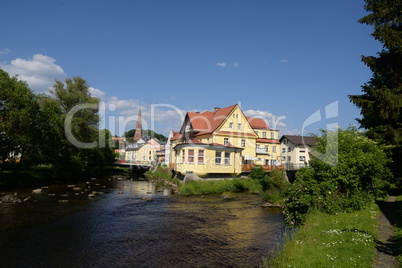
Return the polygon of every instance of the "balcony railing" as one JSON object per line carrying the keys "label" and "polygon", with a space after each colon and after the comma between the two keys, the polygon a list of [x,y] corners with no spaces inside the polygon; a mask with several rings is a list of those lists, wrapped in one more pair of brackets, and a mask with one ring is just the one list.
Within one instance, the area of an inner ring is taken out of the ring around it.
{"label": "balcony railing", "polygon": [[264,148],[256,148],[256,153],[259,154],[269,154],[268,151],[268,149]]}
{"label": "balcony railing", "polygon": [[[274,170],[283,170],[287,167],[284,165],[262,165],[263,169],[268,172]],[[257,165],[251,164],[243,164],[242,166],[242,170],[243,172],[247,172],[251,171],[254,166],[258,166]]]}

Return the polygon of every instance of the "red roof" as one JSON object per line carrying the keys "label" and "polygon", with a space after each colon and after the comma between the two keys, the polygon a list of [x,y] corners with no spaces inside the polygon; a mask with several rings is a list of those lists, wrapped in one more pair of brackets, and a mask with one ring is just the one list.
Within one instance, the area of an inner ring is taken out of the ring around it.
{"label": "red roof", "polygon": [[253,129],[263,129],[270,130],[270,129],[264,120],[261,118],[247,117],[247,119]]}
{"label": "red roof", "polygon": [[228,107],[217,110],[213,112],[207,111],[202,113],[198,113],[188,112],[187,114],[188,116],[194,131],[198,131],[200,134],[204,134],[211,133],[217,129],[228,116],[237,105],[233,105]]}

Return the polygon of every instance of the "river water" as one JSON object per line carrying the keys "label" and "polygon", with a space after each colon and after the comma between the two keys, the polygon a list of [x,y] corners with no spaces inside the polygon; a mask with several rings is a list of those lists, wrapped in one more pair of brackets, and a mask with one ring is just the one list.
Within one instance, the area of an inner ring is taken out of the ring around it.
{"label": "river water", "polygon": [[110,179],[90,181],[74,185],[55,185],[42,189],[40,193],[34,194],[31,189],[0,192],[0,267],[235,267],[258,267],[261,263],[261,258],[267,255],[277,244],[280,239],[284,226],[281,210],[272,208],[260,208],[261,199],[258,195],[246,194],[235,194],[233,199],[225,200],[218,195],[193,196],[189,197],[172,195],[166,190],[158,192],[154,185],[146,181],[133,181],[115,177]]}

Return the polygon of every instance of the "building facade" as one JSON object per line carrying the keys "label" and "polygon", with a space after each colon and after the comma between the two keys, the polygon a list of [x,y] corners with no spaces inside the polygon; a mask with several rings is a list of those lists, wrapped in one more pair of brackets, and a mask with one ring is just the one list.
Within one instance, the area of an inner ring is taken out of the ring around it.
{"label": "building facade", "polygon": [[238,105],[234,105],[224,108],[215,108],[213,112],[209,111],[198,113],[187,112],[181,128],[179,132],[171,132],[171,136],[167,147],[170,148],[168,164],[170,168],[184,176],[189,173],[195,174],[200,177],[209,176],[215,174],[238,175],[244,172],[249,172],[254,165],[262,165],[265,170],[269,171],[275,168],[281,168],[279,149],[278,131],[270,129],[264,120],[259,118],[246,117]]}
{"label": "building facade", "polygon": [[317,143],[317,140],[313,137],[294,135],[283,135],[280,139],[281,155],[283,164],[285,164],[287,170],[297,170],[303,167],[308,166],[311,158],[311,147]]}

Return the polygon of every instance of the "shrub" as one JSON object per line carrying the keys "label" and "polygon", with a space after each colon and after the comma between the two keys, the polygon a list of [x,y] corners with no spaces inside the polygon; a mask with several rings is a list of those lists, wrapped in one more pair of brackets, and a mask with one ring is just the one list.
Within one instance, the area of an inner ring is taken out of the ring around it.
{"label": "shrub", "polygon": [[269,182],[269,178],[262,166],[254,166],[251,171],[249,175],[249,178],[253,180],[258,181],[262,186],[265,190],[268,186]]}
{"label": "shrub", "polygon": [[320,159],[314,158],[310,161],[311,168],[304,168],[297,172],[295,181],[286,193],[285,208],[284,207],[285,220],[288,225],[296,225],[302,223],[304,219],[304,214],[313,206],[325,212],[333,214],[340,212],[349,212],[358,210],[375,198],[384,196],[389,183],[388,182],[391,177],[391,173],[386,166],[388,162],[388,158],[378,145],[364,136],[362,132],[358,132],[355,128],[348,128],[347,130],[323,131],[323,134],[314,150],[320,153]]}

